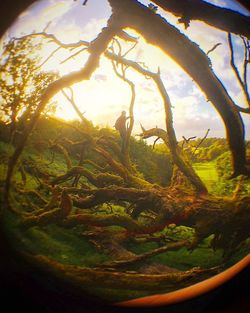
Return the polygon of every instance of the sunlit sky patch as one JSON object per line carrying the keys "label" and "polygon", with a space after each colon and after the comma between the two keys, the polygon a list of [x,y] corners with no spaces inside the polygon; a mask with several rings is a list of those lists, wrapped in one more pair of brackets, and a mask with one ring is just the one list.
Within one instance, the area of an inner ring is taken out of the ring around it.
{"label": "sunlit sky patch", "polygon": [[[174,124],[178,138],[182,136],[197,136],[202,137],[210,127],[210,137],[224,137],[225,135],[223,123],[210,102],[205,97],[198,87],[182,69],[158,48],[147,44],[140,35],[139,45],[126,57],[139,62],[144,62],[151,71],[156,71],[160,68],[163,81],[172,101],[173,106]],[[43,0],[35,3],[19,16],[15,23],[6,34],[4,40],[33,32],[39,32],[44,30],[55,35],[61,42],[76,42],[80,40],[92,41],[105,25],[111,13],[111,9],[107,1],[89,0],[87,6],[82,6],[82,1],[56,0]],[[102,57],[99,67],[90,80],[78,83],[73,86],[75,100],[81,111],[96,124],[112,127],[122,110],[128,110],[131,95],[129,86],[116,76],[109,61]],[[224,84],[230,95],[238,105],[247,106],[234,74],[230,66],[229,50],[227,42],[227,34],[201,22],[192,21],[190,27],[186,30],[179,24],[175,16],[158,9],[157,13],[165,17],[168,22],[177,27],[206,52],[217,43],[222,43],[209,55],[215,73]],[[136,85],[136,98],[134,114],[135,118],[134,134],[140,132],[140,122],[147,128],[156,126],[164,128],[164,112],[161,98],[153,82],[132,71],[128,71],[128,76]],[[69,52],[61,50],[43,66],[45,70],[56,70],[62,75],[83,67],[88,55],[84,52],[62,64],[60,63],[69,56]],[[76,119],[77,116],[63,95],[60,93],[53,98],[58,102],[57,116],[67,119]],[[236,10],[244,14],[248,14],[246,10],[234,1],[230,0],[211,0],[207,2]],[[236,63],[241,65],[243,48],[241,40],[237,36],[233,36],[236,55]],[[49,43],[42,52],[45,59],[55,47],[53,43]],[[250,138],[250,116],[244,115],[247,138]],[[132,30],[128,30],[129,33],[139,36]],[[147,5],[150,1],[142,0],[143,4]],[[123,48],[129,48],[126,43]]]}

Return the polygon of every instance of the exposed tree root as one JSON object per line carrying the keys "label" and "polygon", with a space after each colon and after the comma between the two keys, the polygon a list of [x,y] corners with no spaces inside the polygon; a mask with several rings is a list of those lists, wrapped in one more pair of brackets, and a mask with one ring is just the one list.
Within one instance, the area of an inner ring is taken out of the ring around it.
{"label": "exposed tree root", "polygon": [[86,268],[73,265],[64,265],[46,257],[37,255],[39,256],[26,256],[26,258],[38,267],[46,272],[58,278],[62,278],[84,290],[87,288],[101,286],[104,288],[111,288],[135,290],[147,290],[149,291],[164,290],[168,288],[172,288],[177,289],[194,283],[204,279],[213,274],[218,272],[218,267],[209,269],[204,269],[194,268],[188,271],[180,272],[174,272],[159,274],[145,274],[113,271],[96,268]]}

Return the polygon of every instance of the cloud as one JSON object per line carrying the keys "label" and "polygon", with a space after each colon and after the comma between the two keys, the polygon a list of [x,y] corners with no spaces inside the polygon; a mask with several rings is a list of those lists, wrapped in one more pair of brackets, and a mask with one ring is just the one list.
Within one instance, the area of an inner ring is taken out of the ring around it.
{"label": "cloud", "polygon": [[50,21],[50,28],[53,28],[61,19],[75,4],[73,1],[66,1],[66,0],[58,2],[59,1],[47,1],[43,0],[34,4],[21,14],[12,28],[12,33],[15,33],[15,35],[28,34],[34,31],[38,32],[43,30],[48,24]]}
{"label": "cloud", "polygon": [[63,22],[59,25],[55,27],[54,26],[53,32],[56,37],[61,41],[65,43],[72,43],[77,42],[83,39],[83,32],[81,28],[81,27],[78,26],[75,21],[70,21],[72,22]]}
{"label": "cloud", "polygon": [[40,17],[40,18],[44,17],[44,20],[53,20],[64,15],[64,14],[68,12],[69,8],[71,8],[72,5],[68,2],[65,2],[61,1],[59,2],[53,2],[52,5],[49,6],[42,11],[41,10]]}
{"label": "cloud", "polygon": [[99,33],[101,32],[102,28],[106,26],[107,22],[107,19],[100,19],[92,18],[86,25],[83,29],[82,27],[82,36],[84,40],[91,41],[96,38]]}
{"label": "cloud", "polygon": [[103,74],[96,74],[95,76],[94,74],[94,79],[98,82],[103,81],[103,82],[107,81],[108,77],[107,79],[107,75]]}
{"label": "cloud", "polygon": [[63,22],[54,27],[53,32],[57,37],[60,40],[67,43],[71,42],[72,43],[81,40],[89,41],[90,42],[95,39],[102,29],[107,23],[107,19],[100,19],[98,20],[93,18],[84,26],[80,26],[77,20],[71,20],[69,23],[69,20]]}

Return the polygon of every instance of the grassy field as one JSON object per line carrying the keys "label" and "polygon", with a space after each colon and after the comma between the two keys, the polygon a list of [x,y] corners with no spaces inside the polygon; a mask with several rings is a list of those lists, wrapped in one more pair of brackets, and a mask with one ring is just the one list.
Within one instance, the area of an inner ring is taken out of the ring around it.
{"label": "grassy field", "polygon": [[195,163],[194,162],[193,166],[196,172],[205,184],[207,187],[209,192],[212,192],[214,189],[214,184],[217,183],[219,178],[218,175],[216,168],[216,161],[209,161],[211,162]]}

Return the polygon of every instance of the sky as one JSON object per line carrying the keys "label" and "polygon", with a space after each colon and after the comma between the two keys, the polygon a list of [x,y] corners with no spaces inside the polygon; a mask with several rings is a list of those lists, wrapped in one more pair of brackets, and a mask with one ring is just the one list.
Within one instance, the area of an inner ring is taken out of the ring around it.
{"label": "sky", "polygon": [[[201,90],[180,67],[158,48],[147,44],[141,36],[128,28],[129,33],[139,37],[139,43],[126,57],[137,62],[142,62],[153,72],[160,68],[163,82],[172,102],[173,108],[174,127],[178,138],[194,136],[203,137],[207,129],[210,129],[209,137],[226,137],[223,123],[210,102],[208,102]],[[62,42],[72,43],[81,40],[92,41],[105,25],[111,13],[111,9],[107,0],[89,0],[86,6],[81,5],[83,1],[63,0],[41,0],[34,4],[21,14],[13,25],[7,32],[3,40],[24,35],[33,32],[39,32],[44,30],[55,35]],[[102,57],[99,67],[92,76],[90,80],[78,83],[73,86],[74,94],[76,103],[82,112],[97,125],[113,127],[116,119],[122,110],[128,111],[131,94],[129,86],[115,75],[110,61]],[[186,31],[182,24],[178,24],[177,18],[170,14],[158,9],[157,13],[162,15],[169,23],[175,26],[190,39],[198,44],[205,53],[217,43],[222,44],[209,54],[214,72],[223,83],[231,97],[238,105],[247,106],[240,88],[230,65],[229,51],[226,33],[200,22],[192,21],[190,26]],[[140,123],[146,128],[158,127],[165,128],[164,110],[162,100],[154,83],[129,69],[125,75],[135,83],[136,89],[136,96],[134,114],[135,119],[134,134],[140,133]],[[44,70],[58,71],[61,76],[83,67],[89,53],[83,52],[72,59],[61,64],[70,55],[69,51],[60,49],[44,66]],[[53,99],[58,103],[57,116],[67,119],[76,119],[77,116],[70,104],[60,92]],[[233,0],[212,0],[207,2],[239,11],[244,14],[249,14]],[[243,47],[241,39],[233,35],[236,63],[242,68]],[[57,47],[52,43],[48,43],[40,53],[44,59]],[[250,139],[250,115],[243,114],[246,130],[246,137]],[[122,45],[124,52],[132,46],[126,43]],[[149,1],[144,0],[140,3],[147,5]]]}

